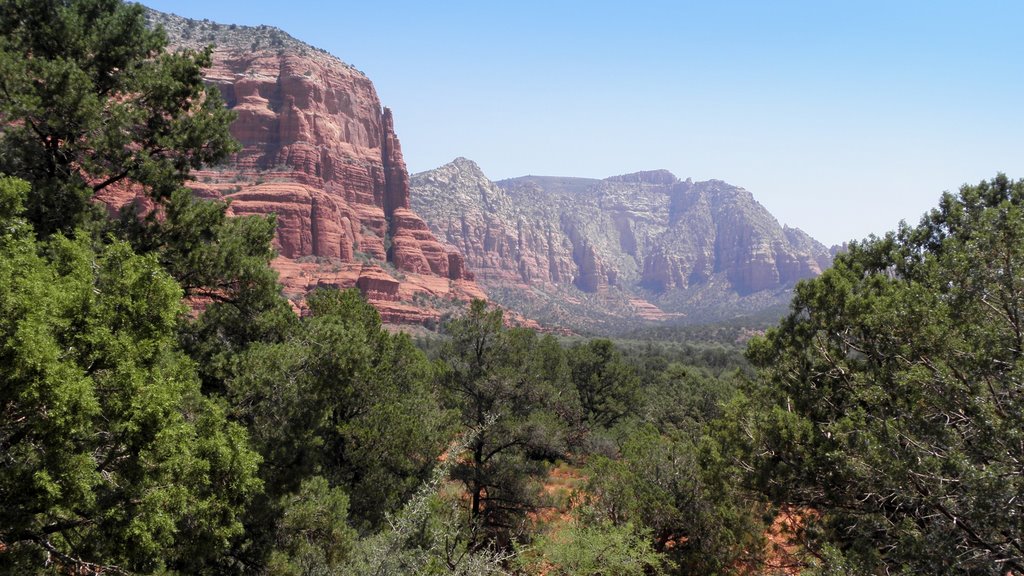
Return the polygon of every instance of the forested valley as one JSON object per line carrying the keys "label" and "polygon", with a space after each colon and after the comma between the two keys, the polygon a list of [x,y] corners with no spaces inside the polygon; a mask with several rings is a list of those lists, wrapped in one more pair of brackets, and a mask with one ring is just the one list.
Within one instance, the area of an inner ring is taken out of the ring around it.
{"label": "forested valley", "polygon": [[[210,51],[166,52],[163,32],[146,28],[141,6],[113,0],[0,1],[0,508],[0,572],[12,574],[501,574],[628,575],[659,574],[1024,574],[1024,383],[1024,183],[1001,176],[944,195],[920,223],[852,244],[821,277],[798,283],[789,312],[775,327],[746,341],[729,327],[715,343],[693,341],[695,331],[668,332],[678,341],[560,337],[510,325],[500,308],[474,300],[427,338],[390,331],[358,291],[318,290],[308,295],[308,315],[295,314],[271,270],[274,218],[228,217],[226,203],[195,198],[186,186],[191,171],[224,159],[238,147],[227,132],[232,115],[200,78]],[[112,218],[90,198],[110,186],[134,187],[141,195],[136,209]]]}

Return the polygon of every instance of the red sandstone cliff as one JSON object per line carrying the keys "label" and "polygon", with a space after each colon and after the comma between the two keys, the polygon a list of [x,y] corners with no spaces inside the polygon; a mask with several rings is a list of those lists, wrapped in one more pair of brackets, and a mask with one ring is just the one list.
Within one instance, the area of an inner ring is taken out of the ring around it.
{"label": "red sandstone cliff", "polygon": [[[316,286],[359,287],[380,310],[386,322],[419,322],[438,313],[432,307],[410,305],[418,293],[435,302],[484,297],[456,248],[439,242],[420,217],[409,208],[409,178],[390,110],[382,107],[372,83],[363,73],[324,52],[305,45],[274,28],[227,26],[151,12],[150,19],[166,28],[173,46],[198,47],[214,42],[213,66],[205,72],[206,81],[220,91],[229,107],[238,115],[230,130],[243,147],[226,165],[195,173],[192,187],[201,195],[228,199],[233,215],[276,214],[278,229],[275,243],[280,255],[275,262],[287,295],[297,299]],[[108,198],[112,204],[126,199]]]}

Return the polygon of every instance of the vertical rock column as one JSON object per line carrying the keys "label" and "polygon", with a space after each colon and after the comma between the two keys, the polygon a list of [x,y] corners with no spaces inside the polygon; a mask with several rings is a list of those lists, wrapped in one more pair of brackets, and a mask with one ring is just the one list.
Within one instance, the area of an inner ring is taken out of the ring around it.
{"label": "vertical rock column", "polygon": [[409,209],[409,176],[399,142],[394,130],[394,124],[392,112],[387,106],[383,110],[382,162],[385,176],[385,191],[383,201],[383,207],[386,218],[390,219],[393,215],[395,210],[400,208]]}

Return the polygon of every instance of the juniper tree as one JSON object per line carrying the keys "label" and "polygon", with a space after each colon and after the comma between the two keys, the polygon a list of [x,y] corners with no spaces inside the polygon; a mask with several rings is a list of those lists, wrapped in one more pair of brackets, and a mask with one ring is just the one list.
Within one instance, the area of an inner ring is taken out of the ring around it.
{"label": "juniper tree", "polygon": [[748,355],[760,368],[764,386],[755,390],[748,410],[737,421],[738,437],[749,441],[750,481],[777,502],[819,511],[822,520],[808,527],[814,553],[872,573],[1001,574],[1024,572],[1024,274],[1024,183],[1001,176],[942,196],[939,204],[914,227],[903,225],[896,232],[852,244],[821,277],[798,285],[789,315],[763,338],[752,343]]}
{"label": "juniper tree", "polygon": [[201,394],[195,366],[176,343],[176,325],[183,310],[181,289],[151,256],[136,255],[124,241],[95,246],[85,235],[72,240],[59,234],[44,243],[36,240],[31,226],[19,214],[28,187],[11,179],[0,179],[0,502],[0,572],[31,573],[48,565],[73,573],[111,573],[176,568],[188,572],[224,553],[230,540],[241,532],[240,516],[246,502],[260,488],[255,472],[259,457],[249,449],[244,429],[227,421],[222,406]]}
{"label": "juniper tree", "polygon": [[31,183],[26,214],[41,238],[59,230],[68,233],[87,220],[91,211],[90,197],[108,187],[130,183],[141,187],[155,200],[167,198],[184,183],[192,169],[224,159],[236,146],[227,129],[233,116],[224,106],[218,91],[205,89],[201,71],[211,64],[211,51],[167,51],[167,37],[161,29],[147,27],[141,5],[114,0],[4,0],[0,7],[0,171]]}

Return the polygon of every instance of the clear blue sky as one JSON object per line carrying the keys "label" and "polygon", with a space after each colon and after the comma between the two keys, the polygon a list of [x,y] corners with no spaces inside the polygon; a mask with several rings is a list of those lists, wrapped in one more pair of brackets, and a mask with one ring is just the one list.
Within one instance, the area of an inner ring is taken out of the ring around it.
{"label": "clear blue sky", "polygon": [[943,192],[1002,172],[1024,179],[1024,48],[1019,29],[1024,20],[1024,1],[783,1],[617,2],[585,1],[361,2],[148,0],[149,7],[185,16],[227,23],[276,25],[303,41],[325,49],[368,74],[385,105],[392,108],[410,172],[428,170],[461,155],[475,160],[493,180],[528,174],[597,177],[664,167],[682,178],[721,179],[746,188],[784,223],[802,228],[827,244],[884,233],[903,219],[915,223]]}

